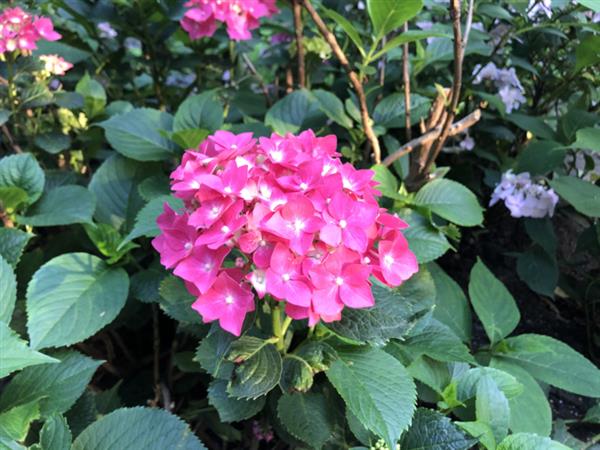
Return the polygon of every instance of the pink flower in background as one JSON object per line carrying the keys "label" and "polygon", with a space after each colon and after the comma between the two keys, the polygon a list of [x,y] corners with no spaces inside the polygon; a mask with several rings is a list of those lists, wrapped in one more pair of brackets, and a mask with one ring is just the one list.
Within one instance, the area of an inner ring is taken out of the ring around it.
{"label": "pink flower in background", "polygon": [[[336,136],[317,137],[311,130],[299,134],[255,139],[248,133],[237,135],[222,130],[210,136],[196,148],[186,151],[179,167],[171,173],[172,189],[185,205],[183,211],[175,212],[167,205],[157,221],[161,234],[153,240],[153,246],[161,254],[161,263],[185,281],[188,289],[197,299],[193,306],[207,322],[218,320],[222,327],[239,336],[246,314],[255,308],[253,289],[261,300],[267,294],[284,303],[286,314],[295,319],[307,319],[312,326],[320,320],[329,322],[340,319],[344,308],[366,308],[375,304],[371,292],[371,275],[389,286],[398,286],[418,270],[417,262],[401,231],[407,224],[378,205],[372,170],[356,170],[352,165],[342,163],[336,150]],[[231,252],[233,263],[223,263]]]}
{"label": "pink flower in background", "polygon": [[42,39],[49,41],[55,41],[61,38],[61,35],[54,30],[52,22],[49,18],[32,16],[28,14],[18,7],[13,8],[7,8],[0,13],[0,55],[6,52],[20,51],[26,54],[37,48],[36,42]]}
{"label": "pink flower in background", "polygon": [[259,19],[263,17],[269,17],[278,12],[275,4],[277,0],[191,0],[184,4],[188,9],[180,22],[183,29],[189,33],[191,39],[197,39],[207,36],[212,36],[215,32],[219,22],[225,24],[229,37],[234,40],[247,40],[251,38],[251,31],[259,26]]}
{"label": "pink flower in background", "polygon": [[44,63],[44,69],[51,74],[59,76],[65,75],[66,71],[70,70],[74,65],[66,61],[61,57],[57,55],[42,55],[38,58]]}

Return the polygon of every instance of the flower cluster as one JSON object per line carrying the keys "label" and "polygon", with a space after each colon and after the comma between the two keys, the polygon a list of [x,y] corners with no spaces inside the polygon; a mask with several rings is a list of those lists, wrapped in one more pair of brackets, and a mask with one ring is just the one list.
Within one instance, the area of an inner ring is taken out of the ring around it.
{"label": "flower cluster", "polygon": [[499,69],[493,62],[489,62],[488,64],[482,67],[479,65],[475,66],[474,71],[475,76],[473,84],[481,84],[485,79],[493,81],[495,86],[498,90],[498,94],[505,105],[507,114],[519,108],[521,104],[525,103],[526,99],[523,94],[524,90],[516,75],[515,68],[505,69]]}
{"label": "flower cluster", "polygon": [[522,217],[541,218],[547,216],[552,217],[556,205],[558,201],[558,197],[553,189],[532,180],[528,171],[516,175],[510,170],[502,175],[501,181],[496,187],[491,197],[490,206],[494,205],[500,200],[504,201],[505,206],[510,210],[512,217],[518,218]]}
{"label": "flower cluster", "polygon": [[565,157],[564,162],[568,175],[574,176],[593,183],[600,179],[600,154],[596,151],[583,149],[575,152],[569,152]]}
{"label": "flower cluster", "polygon": [[21,51],[27,53],[37,48],[36,43],[39,39],[44,39],[48,41],[55,41],[61,38],[61,35],[54,31],[52,22],[49,18],[43,17],[35,17],[28,14],[18,7],[5,9],[0,15],[0,57],[6,52]]}
{"label": "flower cluster", "polygon": [[[363,308],[374,305],[369,279],[372,275],[388,286],[398,286],[418,270],[416,259],[401,231],[407,224],[378,206],[372,170],[356,170],[351,164],[340,162],[335,135],[317,138],[311,130],[296,136],[289,134],[284,137],[274,134],[269,138],[254,139],[251,133],[233,134],[226,131],[219,131],[202,142],[197,150],[186,151],[181,164],[171,175],[173,192],[186,204],[183,211],[175,212],[166,204],[157,221],[161,234],[153,240],[153,246],[160,253],[161,263],[185,281],[188,289],[198,299],[193,305],[207,323],[218,319],[222,328],[239,336],[245,315],[256,307],[250,285],[261,299],[267,294],[285,303],[286,313],[293,319],[308,319],[311,326],[320,320],[327,322],[339,320],[344,307]],[[235,267],[223,268],[223,262],[230,253],[236,257]]]}
{"label": "flower cluster", "polygon": [[218,22],[226,23],[228,36],[234,40],[247,40],[251,38],[251,31],[259,26],[259,19],[263,17],[270,17],[278,11],[275,4],[277,0],[190,0],[184,5],[189,8],[181,21],[182,28],[189,33],[191,39],[196,39],[206,36],[212,36],[216,30]]}
{"label": "flower cluster", "polygon": [[544,15],[548,18],[552,17],[552,0],[530,0],[527,9],[527,15],[529,19],[533,21],[537,21],[539,17]]}
{"label": "flower cluster", "polygon": [[48,74],[60,76],[65,75],[66,71],[70,70],[74,66],[69,62],[65,61],[61,56],[55,55],[42,55],[38,58],[44,63],[44,69]]}

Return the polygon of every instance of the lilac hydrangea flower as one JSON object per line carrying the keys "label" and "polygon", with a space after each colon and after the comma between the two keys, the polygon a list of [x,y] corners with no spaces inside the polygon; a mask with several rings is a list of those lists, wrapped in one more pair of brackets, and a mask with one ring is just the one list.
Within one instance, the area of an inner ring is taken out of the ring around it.
{"label": "lilac hydrangea flower", "polygon": [[102,23],[98,23],[97,28],[99,32],[99,36],[104,39],[112,39],[116,38],[118,34],[116,30],[113,28],[109,22],[100,22]]}
{"label": "lilac hydrangea flower", "polygon": [[547,216],[552,217],[555,207],[558,202],[558,197],[553,189],[532,180],[528,172],[515,174],[510,170],[502,175],[501,181],[496,187],[491,198],[490,207],[502,200],[511,213],[511,216],[517,218],[523,217],[542,218]]}

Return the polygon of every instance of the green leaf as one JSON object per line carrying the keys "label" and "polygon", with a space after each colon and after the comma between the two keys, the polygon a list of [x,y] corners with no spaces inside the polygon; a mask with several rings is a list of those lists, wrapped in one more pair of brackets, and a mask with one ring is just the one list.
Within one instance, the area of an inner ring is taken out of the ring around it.
{"label": "green leaf", "polygon": [[563,165],[567,149],[557,142],[546,140],[537,140],[533,139],[517,157],[517,172],[529,172],[534,175],[543,175]]}
{"label": "green leaf", "polygon": [[144,203],[136,189],[143,178],[147,176],[152,166],[146,165],[114,154],[104,162],[93,175],[89,187],[90,191],[95,195],[97,204],[94,216],[97,221],[113,225],[117,230],[126,222],[133,221],[138,208]]}
{"label": "green leaf", "polygon": [[27,210],[27,216],[18,216],[18,223],[40,227],[67,225],[77,223],[91,223],[96,204],[93,194],[87,189],[81,186],[70,185],[55,188],[45,193],[37,203]]}
{"label": "green leaf", "polygon": [[279,383],[282,390],[286,393],[300,392],[304,393],[309,391],[313,384],[313,371],[310,364],[300,356],[293,354],[288,354],[283,357],[282,364],[282,375]]}
{"label": "green leaf", "polygon": [[277,409],[277,413],[281,422],[288,432],[296,438],[306,443],[313,448],[320,449],[325,443],[334,434],[334,413],[324,395],[320,393],[306,393],[304,394],[294,394],[281,396],[278,402]]}
{"label": "green leaf", "polygon": [[525,370],[515,364],[495,357],[491,359],[491,367],[499,369],[512,375],[525,387],[519,395],[508,398],[511,412],[510,427],[513,433],[524,432],[534,433],[543,436],[549,436],[552,428],[552,412],[545,393],[535,379]]}
{"label": "green leaf", "polygon": [[105,131],[107,140],[116,151],[130,158],[140,161],[158,161],[168,159],[173,156],[175,145],[160,132],[162,131],[170,132],[173,125],[173,117],[167,113],[152,109],[144,108],[139,108],[128,112],[114,116],[99,124]]}
{"label": "green leaf", "polygon": [[0,228],[0,255],[14,268],[16,267],[27,244],[34,234],[27,233],[16,228]]}
{"label": "green leaf", "polygon": [[488,424],[493,432],[496,442],[500,442],[507,434],[510,420],[510,410],[507,398],[490,375],[484,375],[478,380],[475,405],[477,421]]}
{"label": "green leaf", "polygon": [[410,333],[400,345],[409,349],[414,354],[424,354],[438,361],[453,362],[462,362],[475,363],[474,359],[470,353],[468,347],[445,325],[435,319],[431,318],[423,327],[419,327],[417,331]]}
{"label": "green leaf", "polygon": [[123,245],[128,242],[141,236],[154,237],[161,233],[156,222],[157,217],[164,212],[164,204],[167,203],[175,210],[180,210],[183,206],[183,202],[179,199],[168,195],[164,195],[153,199],[149,202],[138,212],[133,229],[131,231],[124,239],[121,245]]}
{"label": "green leaf", "polygon": [[175,132],[192,129],[204,129],[213,132],[222,127],[224,112],[222,104],[216,100],[216,95],[212,90],[201,94],[188,97],[179,107],[175,115],[173,126]]}
{"label": "green leaf", "polygon": [[402,432],[408,428],[415,410],[416,394],[416,389],[413,381],[404,367],[397,359],[380,349],[368,347],[355,347],[338,351],[339,359],[334,362],[326,373],[329,380],[344,400],[348,408],[358,419],[363,425],[385,440],[389,448],[394,448]]}
{"label": "green leaf", "polygon": [[556,441],[554,441],[547,437],[543,437],[530,433],[518,433],[506,437],[496,448],[496,450],[571,450],[570,448]]}
{"label": "green leaf", "polygon": [[577,130],[576,134],[576,138],[575,142],[569,145],[569,148],[594,150],[592,151],[600,152],[600,128],[585,128]]}
{"label": "green leaf", "polygon": [[506,116],[506,119],[513,123],[523,130],[531,132],[535,136],[539,138],[552,140],[556,140],[556,136],[554,130],[547,125],[543,118],[530,116],[519,113],[513,113]]}
{"label": "green leaf", "polygon": [[6,411],[16,406],[40,399],[40,411],[43,418],[55,412],[62,413],[69,409],[81,395],[97,368],[103,362],[93,360],[74,351],[61,351],[51,355],[61,361],[57,363],[43,364],[26,368],[14,376],[10,382],[5,388],[0,399],[0,411]]}
{"label": "green leaf", "polygon": [[176,416],[163,409],[157,409],[141,407],[134,408],[121,408],[103,417],[89,426],[75,439],[71,450],[105,450],[128,449],[170,449],[193,450],[206,450],[205,446],[201,443],[191,430],[188,425]]}
{"label": "green leaf", "polygon": [[132,249],[137,247],[137,244],[129,243],[125,243],[121,246],[123,239],[119,232],[111,225],[101,223],[99,224],[85,224],[84,227],[87,235],[94,244],[101,254],[108,258],[107,263],[110,264],[114,264]]}
{"label": "green leaf", "polygon": [[226,357],[229,352],[235,337],[221,329],[217,327],[216,331],[204,338],[198,346],[194,360],[198,362],[204,370],[214,377],[220,379],[229,380],[234,366],[232,362],[226,360]]}
{"label": "green leaf", "polygon": [[347,308],[343,311],[341,320],[326,324],[326,327],[342,337],[360,343],[383,344],[391,338],[403,339],[413,327],[426,315],[432,310],[435,296],[435,288],[430,274],[423,268],[396,289],[390,289],[379,284],[374,284],[372,288],[375,304],[372,308],[358,309]]}
{"label": "green leaf", "polygon": [[34,142],[38,147],[47,152],[51,154],[57,154],[65,150],[69,149],[71,144],[71,140],[69,136],[64,134],[60,132],[50,132],[35,136]]}
{"label": "green leaf", "polygon": [[24,205],[28,204],[29,197],[26,191],[18,187],[12,186],[10,187],[0,187],[0,208],[1,208],[10,214],[20,209]]}
{"label": "green leaf", "polygon": [[506,339],[506,348],[500,353],[494,354],[499,358],[505,359],[525,369],[534,377],[543,382],[576,394],[593,397],[600,397],[600,370],[584,357],[567,345],[551,337],[534,334],[524,334]]}
{"label": "green leaf", "polygon": [[0,414],[0,437],[2,437],[18,441],[22,441],[26,438],[31,422],[40,418],[39,400],[35,400],[30,402],[16,406]]}
{"label": "green leaf", "polygon": [[472,319],[471,312],[468,301],[461,287],[435,263],[429,263],[427,267],[434,281],[436,293],[435,308],[432,315],[438,320],[450,328],[463,342],[469,342],[471,338]]}
{"label": "green leaf", "polygon": [[238,399],[255,399],[266,394],[279,383],[282,369],[282,362],[281,357],[274,345],[260,339],[248,336],[244,336],[232,343],[227,359],[237,364],[231,380],[228,385],[227,392]]}
{"label": "green leaf", "polygon": [[49,417],[46,420],[40,434],[40,445],[43,450],[63,450],[71,448],[72,438],[72,434],[65,418],[62,415],[54,414]]}
{"label": "green leaf", "polygon": [[466,450],[472,448],[474,440],[469,438],[456,427],[449,418],[435,411],[424,408],[418,408],[413,418],[411,426],[403,436],[400,445],[403,450]]}
{"label": "green leaf", "polygon": [[433,261],[447,252],[451,247],[446,237],[443,232],[431,225],[430,221],[425,217],[416,211],[411,209],[406,208],[399,211],[399,216],[409,224],[409,228],[402,231],[409,244],[409,247],[414,253],[419,263],[422,264]]}
{"label": "green leaf", "polygon": [[359,33],[349,20],[335,11],[331,9],[325,8],[323,5],[321,8],[325,14],[327,16],[338,24],[350,38],[357,48],[363,57],[365,54],[364,45]]}
{"label": "green leaf", "polygon": [[600,424],[600,403],[598,403],[590,408],[586,413],[585,417],[584,417],[583,421],[587,423]]}
{"label": "green leaf", "polygon": [[400,2],[393,0],[367,0],[367,8],[373,27],[375,35],[380,38],[391,31],[400,28],[404,23],[417,15],[423,6],[422,0],[407,0]]}
{"label": "green leaf", "polygon": [[0,378],[4,378],[13,372],[29,366],[46,363],[59,362],[55,359],[31,349],[24,340],[23,340],[9,327],[7,323],[0,321],[0,346],[2,349],[0,356]]}
{"label": "green leaf", "polygon": [[31,153],[24,153],[3,157],[0,161],[0,187],[9,187],[13,186],[21,188],[27,193],[30,203],[34,203],[41,195],[44,189],[45,177],[44,173],[40,166]]}
{"label": "green leaf", "polygon": [[598,64],[600,61],[600,36],[591,34],[589,34],[581,40],[575,51],[576,61],[574,72],[577,72],[586,67]]}
{"label": "green leaf", "polygon": [[553,180],[550,181],[550,185],[557,193],[574,207],[578,212],[591,217],[600,217],[600,187],[596,186],[591,183],[572,176],[563,176],[555,175]]}
{"label": "green leaf", "polygon": [[391,39],[377,52],[371,57],[372,62],[379,59],[391,50],[401,45],[423,39],[434,37],[451,39],[452,35],[446,33],[442,33],[429,30],[409,30],[399,34]]}
{"label": "green leaf", "polygon": [[283,135],[288,132],[292,133],[296,133],[305,128],[308,121],[321,111],[319,104],[310,93],[310,92],[304,89],[300,89],[295,91],[279,100],[267,111],[265,118],[265,124],[272,127],[275,132]]}
{"label": "green leaf", "polygon": [[316,100],[319,106],[320,110],[326,114],[328,118],[344,128],[349,129],[353,127],[353,122],[345,112],[344,106],[341,100],[331,92],[320,89],[310,91],[310,92]]}
{"label": "green leaf", "polygon": [[491,428],[487,424],[477,421],[470,422],[454,422],[458,427],[464,430],[472,436],[478,439],[482,446],[488,450],[496,450],[496,444],[495,439]]}
{"label": "green leaf", "polygon": [[379,184],[375,188],[380,191],[383,196],[394,199],[401,199],[402,197],[398,192],[398,181],[391,171],[385,166],[381,164],[377,164],[371,167],[375,174],[374,175],[373,180]]}
{"label": "green leaf", "polygon": [[208,130],[200,129],[187,129],[174,132],[171,137],[174,142],[178,145],[184,149],[193,149],[197,148],[200,143],[205,140],[210,133]]}
{"label": "green leaf", "polygon": [[578,3],[594,11],[595,12],[600,12],[600,0],[579,0],[579,2]]}
{"label": "green leaf", "polygon": [[[373,119],[376,125],[382,126],[386,128],[405,128],[405,105],[404,94],[400,93],[394,93],[385,97],[376,106],[373,113]],[[410,98],[411,124],[418,123],[421,117],[425,117],[428,113],[431,103],[429,98],[413,93]]]}
{"label": "green leaf", "polygon": [[464,372],[456,379],[457,385],[457,399],[463,402],[475,397],[477,394],[477,387],[480,380],[484,377],[488,377],[492,379],[498,387],[508,399],[515,398],[524,392],[523,385],[511,374],[499,369],[488,367],[473,367]]}
{"label": "green leaf", "polygon": [[168,316],[180,322],[191,323],[202,323],[201,317],[191,306],[196,299],[188,291],[182,279],[174,276],[167,276],[161,283],[159,289],[160,298],[159,299],[159,306]]}
{"label": "green leaf", "polygon": [[127,273],[121,268],[111,268],[98,257],[84,253],[70,253],[53,258],[38,269],[29,283],[27,291],[27,309],[28,319],[27,326],[31,340],[32,347],[36,349],[69,345],[79,342],[92,335],[114,320],[124,305],[128,295],[129,281]]}
{"label": "green leaf", "polygon": [[555,289],[558,283],[559,272],[556,259],[545,251],[540,245],[533,245],[524,252],[520,253],[517,258],[517,273],[520,279],[526,283],[530,289],[542,295],[553,297]]}
{"label": "green leaf", "polygon": [[89,118],[93,118],[102,113],[106,104],[107,99],[105,90],[101,84],[86,73],[76,85],[76,92],[83,96],[84,100],[84,111]]}
{"label": "green leaf", "polygon": [[6,124],[9,119],[11,115],[11,112],[5,109],[1,109],[0,107],[0,126]]}
{"label": "green leaf", "polygon": [[[412,377],[429,387],[442,396],[444,390],[451,382],[452,376],[449,369],[449,365],[432,359],[426,356],[419,356],[413,360],[407,368],[408,371]],[[396,345],[393,343],[388,345],[385,349],[387,352],[395,356],[394,349],[389,347]]]}
{"label": "green leaf", "polygon": [[475,195],[471,191],[461,184],[451,180],[443,179],[437,179],[428,183],[419,190],[414,199],[417,205],[426,206],[434,213],[447,220],[462,226],[475,226],[481,224],[483,220],[482,210]]}
{"label": "green leaf", "polygon": [[469,285],[469,294],[474,310],[481,321],[488,337],[493,345],[508,335],[515,329],[520,319],[520,314],[513,297],[501,281],[497,279],[479,258],[471,271]]}
{"label": "green leaf", "polygon": [[15,275],[12,268],[4,258],[0,254],[0,323],[3,322],[9,324],[11,320],[16,300],[17,292],[17,283]]}
{"label": "green leaf", "polygon": [[42,39],[36,42],[37,48],[33,55],[58,55],[63,57],[67,61],[76,64],[90,58],[92,55],[91,53],[58,41],[46,41]]}
{"label": "green leaf", "polygon": [[228,381],[216,379],[210,382],[208,390],[208,402],[215,407],[219,415],[220,420],[227,423],[231,422],[235,422],[251,418],[262,410],[265,404],[266,398],[265,396],[253,400],[238,399],[229,395],[226,390]]}

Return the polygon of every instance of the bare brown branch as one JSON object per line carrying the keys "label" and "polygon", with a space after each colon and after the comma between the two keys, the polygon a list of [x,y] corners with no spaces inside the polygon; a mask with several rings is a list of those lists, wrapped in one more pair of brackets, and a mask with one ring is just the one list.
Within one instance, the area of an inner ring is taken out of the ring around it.
{"label": "bare brown branch", "polygon": [[302,88],[306,87],[305,64],[303,41],[302,5],[299,0],[292,0],[294,22],[297,53],[298,77],[298,85]]}
{"label": "bare brown branch", "polygon": [[[403,57],[402,61],[403,73],[404,97],[405,103],[405,126],[406,138],[409,142],[412,137],[411,127],[410,88],[409,56],[409,44],[405,43],[403,46]],[[408,24],[406,21],[403,26],[403,32],[408,32]]]}
{"label": "bare brown branch", "polygon": [[381,152],[378,140],[373,131],[367,105],[366,98],[363,87],[357,75],[352,69],[348,60],[345,54],[338,43],[336,37],[329,29],[313,6],[310,0],[302,0],[307,11],[315,23],[321,34],[328,43],[342,66],[345,70],[358,97],[361,115],[361,120],[365,134],[372,147],[375,163],[381,163]]}
{"label": "bare brown branch", "polygon": [[241,53],[244,62],[250,71],[258,81],[268,106],[272,106],[272,101],[267,87],[264,80],[260,74],[256,69],[249,57],[245,53]]}

